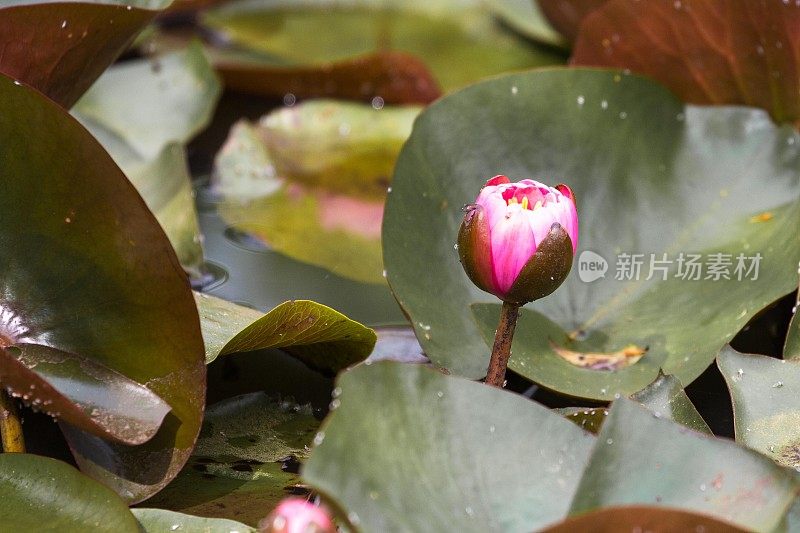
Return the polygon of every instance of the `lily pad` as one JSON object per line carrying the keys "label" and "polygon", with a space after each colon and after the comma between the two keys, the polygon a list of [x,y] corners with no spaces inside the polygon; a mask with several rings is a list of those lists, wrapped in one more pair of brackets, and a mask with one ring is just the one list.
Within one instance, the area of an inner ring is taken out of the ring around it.
{"label": "lily pad", "polygon": [[586,16],[604,4],[609,0],[532,0],[538,5],[539,9],[553,27],[570,43],[574,43],[575,39],[577,38],[581,23]]}
{"label": "lily pad", "polygon": [[800,46],[800,4],[791,1],[749,3],[709,0],[698,2],[635,2],[628,0],[610,0],[583,19],[571,62],[576,65],[626,68],[660,81],[687,102],[698,104],[743,104],[767,109],[776,121],[800,123],[800,80],[796,74],[800,66],[797,51]]}
{"label": "lily pad", "polygon": [[599,435],[593,452],[571,505],[570,514],[579,514],[611,506],[642,505],[672,508],[703,514],[728,522],[746,530],[771,531],[779,524],[793,501],[799,483],[791,471],[782,468],[760,455],[727,440],[716,438],[692,431],[677,423],[658,418],[631,400],[621,399],[615,401]]}
{"label": "lily pad", "polygon": [[201,325],[206,348],[206,362],[210,363],[219,356],[240,352],[247,352],[270,348],[282,348],[312,368],[324,373],[335,374],[339,371],[363,360],[371,353],[376,341],[375,332],[328,307],[314,302],[301,300],[285,302],[266,314],[205,294],[194,293],[201,319]]}
{"label": "lily pad", "polygon": [[305,489],[299,485],[298,468],[306,458],[319,423],[312,415],[311,407],[299,405],[290,400],[276,401],[262,392],[244,395],[219,402],[208,409],[197,446],[189,464],[173,483],[147,502],[148,506],[170,509],[209,517],[235,519],[254,526],[284,497],[292,493],[304,493]]}
{"label": "lily pad", "polygon": [[[470,378],[484,377],[490,350],[480,333],[492,337],[499,315],[499,304],[492,309],[473,303],[497,301],[475,288],[464,274],[453,247],[462,217],[459,207],[472,201],[488,177],[502,173],[517,179],[528,177],[569,184],[576,192],[581,229],[575,267],[561,288],[522,311],[510,365],[513,370],[549,388],[575,396],[604,400],[636,392],[654,380],[660,368],[687,384],[700,375],[720,350],[760,309],[794,289],[800,252],[800,203],[800,136],[789,127],[776,127],[762,110],[685,106],[661,86],[642,78],[611,71],[579,69],[551,69],[503,77],[480,83],[438,101],[421,114],[398,161],[384,219],[383,246],[388,280],[401,306],[411,319],[426,354],[437,365]],[[633,345],[647,351],[639,361],[618,371],[591,370],[573,365],[558,355],[551,344],[568,350],[613,353]],[[678,259],[695,253],[710,266],[716,257],[730,261],[728,279],[715,279],[704,265],[699,280],[685,279]],[[581,263],[604,265],[604,277],[580,276]],[[641,273],[625,268],[625,255],[641,254]],[[661,260],[665,253],[670,262],[666,271],[649,271],[650,259]],[[736,270],[740,253],[745,267],[760,269],[757,275]]]}
{"label": "lily pad", "polygon": [[92,360],[46,346],[34,344],[17,344],[0,350],[0,381],[12,394],[37,410],[42,410],[87,432],[128,445],[142,444],[154,436],[171,407],[148,388]]}
{"label": "lily pad", "polygon": [[672,420],[696,431],[711,435],[712,431],[694,406],[682,387],[681,383],[673,376],[660,374],[657,379],[646,388],[632,395],[631,399],[645,406],[657,416]]}
{"label": "lily pad", "polygon": [[[168,4],[170,0],[137,0],[121,2],[110,1],[93,3],[2,0],[0,4],[0,47],[3,51],[0,61],[0,71],[10,77],[20,80],[42,92],[64,107],[69,108],[119,55],[123,53],[142,29]],[[31,59],[35,50],[35,60]]]}
{"label": "lily pad", "polygon": [[800,400],[797,394],[800,383],[800,365],[795,361],[782,360],[760,355],[740,353],[726,346],[717,357],[717,364],[727,384],[733,403],[736,440],[787,467],[800,468]]}
{"label": "lily pad", "polygon": [[389,362],[358,366],[339,377],[335,408],[314,440],[316,447],[302,471],[303,479],[346,511],[349,521],[361,531],[386,531],[401,523],[406,531],[514,531],[533,530],[564,517],[595,438],[544,407],[519,396],[456,377],[448,377],[423,366]]}
{"label": "lily pad", "polygon": [[199,517],[176,512],[159,509],[141,508],[135,508],[130,510],[139,523],[144,533],[172,533],[176,531],[183,531],[195,533],[256,533],[256,530],[239,522],[225,519]]}
{"label": "lily pad", "polygon": [[225,199],[217,210],[231,227],[290,257],[322,267],[342,276],[366,283],[384,284],[380,239],[383,204],[398,152],[410,133],[413,121],[421,109],[415,106],[375,109],[369,105],[331,101],[315,101],[274,112],[262,119],[256,128],[242,121],[232,129],[230,137],[216,159],[215,187]]}
{"label": "lily pad", "polygon": [[61,422],[78,465],[86,473],[119,492],[128,502],[144,499],[164,486],[178,471],[188,457],[200,427],[205,394],[205,365],[196,308],[184,273],[164,233],[131,184],[101,146],[66,111],[40,94],[0,75],[0,147],[2,194],[0,198],[0,273],[0,334],[4,345],[16,343],[39,344],[97,362],[150,389],[172,408],[155,437],[142,446],[115,445]]}
{"label": "lily pad", "polygon": [[195,43],[186,50],[154,59],[129,61],[108,70],[75,106],[73,113],[109,152],[140,193],[156,216],[170,239],[182,264],[195,276],[199,275],[203,254],[190,177],[187,166],[184,144],[208,124],[221,91],[219,82],[205,57],[199,44]]}
{"label": "lily pad", "polygon": [[31,454],[1,453],[0,458],[0,513],[3,518],[3,528],[8,531],[93,531],[115,533],[139,533],[138,524],[124,502],[110,489],[83,475],[71,466],[56,460]]}
{"label": "lily pad", "polygon": [[422,4],[406,0],[394,0],[389,3],[373,0],[343,3],[334,1],[307,0],[289,3],[281,0],[243,0],[207,12],[202,20],[207,27],[220,32],[235,43],[273,57],[278,64],[299,65],[331,63],[378,51],[394,50],[406,52],[418,57],[426,63],[446,92],[482,78],[508,71],[562,63],[562,58],[552,51],[539,49],[499,28],[481,2],[474,0],[459,1],[439,0]]}
{"label": "lily pad", "polygon": [[678,533],[690,531],[708,533],[743,533],[747,530],[735,526],[729,523],[702,514],[698,514],[676,509],[669,509],[639,505],[632,505],[606,508],[571,517],[560,523],[544,529],[541,533],[571,533],[577,531],[588,533],[607,533],[617,531],[657,531],[663,533]]}

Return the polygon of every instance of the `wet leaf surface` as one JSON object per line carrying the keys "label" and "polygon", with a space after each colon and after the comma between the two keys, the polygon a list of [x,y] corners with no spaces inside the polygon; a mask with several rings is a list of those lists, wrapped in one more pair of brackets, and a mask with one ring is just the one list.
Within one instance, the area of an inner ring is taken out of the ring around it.
{"label": "wet leaf surface", "polygon": [[172,408],[155,437],[142,446],[115,445],[61,422],[77,463],[84,472],[119,492],[128,501],[142,500],[161,488],[177,473],[189,454],[199,430],[205,394],[205,366],[197,312],[185,277],[171,246],[152,214],[103,148],[62,108],[35,92],[0,75],[0,147],[2,194],[0,198],[0,289],[0,334],[6,343],[40,344],[89,359],[116,371],[151,390]]}
{"label": "wet leaf surface", "polygon": [[234,127],[228,140],[216,158],[215,188],[224,198],[217,211],[235,229],[290,257],[325,268],[337,274],[365,283],[384,284],[380,239],[383,203],[397,156],[420,109],[414,106],[376,109],[369,105],[330,101],[316,101],[271,112],[254,127],[242,121]]}
{"label": "wet leaf surface", "polygon": [[[115,59],[123,53],[134,38],[169,1],[163,0],[136,0],[129,2],[86,3],[72,2],[60,2],[52,3],[32,1],[3,0],[0,5],[0,72],[36,88],[64,107],[69,109]],[[35,62],[30,59],[35,52]]]}
{"label": "wet leaf surface", "polygon": [[[463,214],[459,207],[473,201],[488,177],[501,173],[516,179],[529,178],[568,183],[576,192],[581,229],[575,267],[561,288],[522,311],[509,367],[545,387],[574,396],[603,400],[637,392],[655,379],[660,368],[687,384],[703,372],[719,351],[760,309],[794,289],[800,248],[796,227],[800,224],[799,137],[790,127],[776,127],[761,110],[684,106],[662,87],[639,77],[595,70],[552,69],[491,79],[439,100],[420,115],[410,139],[401,153],[386,207],[383,236],[384,258],[389,284],[412,322],[426,354],[437,365],[470,378],[484,377],[499,309],[493,298],[472,286],[462,269],[453,246]],[[617,371],[591,370],[574,366],[555,353],[550,342],[570,351],[612,353],[634,345],[648,350],[637,363]],[[580,277],[581,260],[604,267],[604,277]],[[687,275],[687,254],[700,254],[700,280]],[[639,254],[640,270],[625,267],[625,255]],[[708,272],[718,257],[730,279]],[[666,270],[650,270],[650,259],[662,260],[667,253]],[[741,258],[743,268],[758,266],[759,273],[737,270]],[[767,212],[773,216],[764,222],[758,215]],[[690,308],[693,320],[684,319]]]}
{"label": "wet leaf surface", "polygon": [[368,53],[390,50],[409,53],[423,60],[446,92],[481,78],[507,71],[561,63],[561,57],[552,51],[539,49],[498,27],[487,10],[477,1],[458,2],[443,0],[423,4],[407,1],[379,2],[363,0],[345,5],[329,1],[294,2],[289,8],[285,3],[272,0],[253,0],[231,3],[206,13],[202,23],[240,45],[273,57],[276,63],[294,65],[321,64],[346,60]]}
{"label": "wet leaf surface", "polygon": [[301,473],[307,482],[340,505],[360,531],[385,531],[400,523],[408,531],[446,531],[533,530],[564,516],[594,438],[546,408],[519,396],[467,380],[446,376],[422,366],[388,362],[358,366],[339,377],[334,395],[339,402],[315,438],[316,447]]}
{"label": "wet leaf surface", "polygon": [[795,361],[787,361],[766,356],[740,353],[726,346],[717,357],[717,364],[728,386],[733,404],[735,433],[737,441],[771,458],[781,465],[797,469],[800,465],[800,400],[797,393],[800,388],[800,365]]}
{"label": "wet leaf surface", "polygon": [[138,521],[144,533],[171,533],[175,531],[184,531],[194,533],[255,533],[256,530],[239,522],[217,518],[206,518],[159,509],[135,508],[130,510]]}
{"label": "wet leaf surface", "polygon": [[711,430],[696,409],[682,387],[680,382],[673,376],[668,376],[660,374],[655,381],[642,390],[632,395],[631,399],[640,403],[653,412],[656,416],[672,420],[698,432],[712,434]]}
{"label": "wet leaf surface", "polygon": [[195,298],[198,306],[206,349],[206,362],[209,363],[221,355],[272,348],[284,349],[313,369],[332,375],[345,368],[363,360],[370,354],[377,340],[374,331],[330,308],[314,302],[301,300],[285,302],[265,314],[206,294],[196,293]]}
{"label": "wet leaf surface", "polygon": [[621,531],[645,531],[663,533],[682,533],[690,531],[709,533],[743,533],[747,530],[702,514],[691,513],[683,510],[643,506],[621,506],[603,509],[572,517],[558,524],[544,529],[541,533],[569,533],[577,531],[584,533],[613,533]]}
{"label": "wet leaf surface", "polygon": [[210,517],[234,519],[254,526],[284,497],[291,494],[304,494],[308,491],[299,485],[298,470],[308,454],[309,447],[319,425],[308,405],[300,405],[291,400],[275,400],[263,393],[253,393],[225,400],[209,407],[195,452],[188,465],[172,484],[145,504],[145,505]]}
{"label": "wet leaf surface", "polygon": [[10,531],[59,531],[64,532],[93,531],[115,533],[138,533],[139,529],[135,519],[119,496],[109,489],[82,474],[73,467],[56,460],[30,454],[0,453],[0,514],[3,518],[3,529]]}
{"label": "wet leaf surface", "polygon": [[579,514],[611,506],[628,505],[645,505],[678,509],[710,516],[746,530],[770,531],[777,526],[793,501],[798,482],[791,472],[776,465],[764,457],[725,439],[719,439],[692,431],[677,423],[658,418],[633,401],[621,399],[615,401],[597,439],[597,443],[571,505],[570,514]]}
{"label": "wet leaf surface", "polygon": [[72,112],[108,151],[145,200],[158,219],[173,244],[181,262],[195,277],[199,275],[203,259],[203,253],[190,176],[187,166],[184,144],[208,124],[220,93],[220,85],[198,44],[185,50],[154,59],[129,61],[109,69],[76,105]]}
{"label": "wet leaf surface", "polygon": [[727,0],[637,2],[630,0],[610,0],[585,18],[573,51],[572,64],[579,65],[625,68],[648,76],[663,83],[685,101],[698,104],[743,104],[767,109],[777,122],[797,122],[800,118],[800,79],[797,74],[800,67],[800,5],[795,2],[739,2]]}
{"label": "wet leaf surface", "polygon": [[155,435],[170,407],[150,389],[95,361],[43,345],[31,344],[18,344],[0,350],[0,381],[13,395],[35,409],[43,411],[76,427],[95,435],[129,445],[143,444]]}

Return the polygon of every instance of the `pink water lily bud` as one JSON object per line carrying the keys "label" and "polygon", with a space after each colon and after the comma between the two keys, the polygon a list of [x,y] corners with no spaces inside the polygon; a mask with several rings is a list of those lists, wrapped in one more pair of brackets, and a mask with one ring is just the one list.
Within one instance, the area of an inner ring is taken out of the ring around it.
{"label": "pink water lily bud", "polygon": [[505,175],[491,178],[480,192],[474,204],[468,204],[458,237],[458,246],[461,262],[469,278],[480,288],[509,303],[523,304],[549,295],[563,282],[570,270],[577,245],[578,225],[575,197],[570,188],[562,184],[553,188],[528,178],[512,184]]}
{"label": "pink water lily bud", "polygon": [[281,501],[271,513],[259,523],[259,531],[263,533],[335,533],[336,529],[328,512],[324,507],[318,506],[302,498],[288,498]]}

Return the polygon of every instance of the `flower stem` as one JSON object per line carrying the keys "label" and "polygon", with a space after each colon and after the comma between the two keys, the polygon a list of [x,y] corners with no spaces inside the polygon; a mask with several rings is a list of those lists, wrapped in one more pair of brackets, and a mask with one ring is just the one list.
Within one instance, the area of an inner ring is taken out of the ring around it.
{"label": "flower stem", "polygon": [[15,400],[8,395],[7,392],[0,387],[0,436],[2,443],[2,448],[3,452],[8,452],[25,453],[25,446],[22,428]]}
{"label": "flower stem", "polygon": [[504,302],[502,306],[499,324],[497,329],[485,383],[500,388],[504,386],[506,371],[510,355],[513,336],[518,316],[519,309],[519,305],[506,302]]}

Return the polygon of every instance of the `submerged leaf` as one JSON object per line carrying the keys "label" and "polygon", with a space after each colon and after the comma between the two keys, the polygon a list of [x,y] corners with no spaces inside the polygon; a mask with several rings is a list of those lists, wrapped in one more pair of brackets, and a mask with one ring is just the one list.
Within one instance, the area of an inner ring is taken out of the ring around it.
{"label": "submerged leaf", "polygon": [[183,145],[207,125],[220,93],[220,84],[198,45],[194,44],[186,50],[154,59],[129,61],[109,69],[76,105],[72,112],[103,145],[137,189],[156,216],[170,239],[183,266],[195,276],[199,275],[203,258],[199,228],[185,152]]}
{"label": "submerged leaf", "polygon": [[410,53],[425,62],[446,92],[480,79],[507,71],[561,63],[561,56],[551,51],[537,48],[498,27],[488,11],[478,0],[440,0],[422,3],[406,0],[393,0],[387,3],[370,0],[343,3],[330,0],[305,0],[290,3],[273,0],[246,0],[231,3],[207,12],[202,20],[207,27],[220,32],[235,43],[274,58],[276,63],[286,65],[316,65],[346,60],[368,53],[390,50]]}
{"label": "submerged leaf", "polygon": [[380,235],[384,201],[397,155],[411,131],[412,123],[421,108],[413,106],[376,109],[368,105],[321,100],[279,110],[264,117],[256,127],[241,122],[234,127],[228,140],[216,159],[215,187],[225,198],[217,210],[232,227],[291,257],[326,268],[339,275],[367,283],[384,284],[380,245]]}
{"label": "submerged leaf", "polygon": [[0,381],[12,394],[34,409],[41,410],[76,427],[95,435],[129,445],[141,444],[154,437],[170,408],[162,399],[146,387],[95,361],[43,345],[22,343],[0,349]]}
{"label": "submerged leaf", "polygon": [[265,314],[206,294],[194,293],[201,319],[201,325],[206,348],[206,362],[209,363],[221,355],[272,348],[284,349],[313,369],[329,374],[333,374],[365,359],[373,349],[376,339],[374,331],[326,306],[314,302],[301,300],[285,302]]}
{"label": "submerged leaf", "polygon": [[743,533],[747,530],[735,526],[728,522],[719,520],[700,513],[642,505],[622,505],[592,511],[569,518],[562,522],[544,529],[540,533],[572,533],[578,531],[585,533],[611,533],[619,531],[655,531],[662,533],[700,532],[705,533]]}
{"label": "submerged leaf", "polygon": [[308,405],[301,406],[290,400],[278,401],[269,397],[264,393],[253,393],[225,400],[209,407],[195,451],[187,466],[174,482],[149,501],[147,505],[211,517],[235,519],[254,526],[287,494],[304,493],[305,489],[299,485],[298,470],[302,461],[306,459],[310,445],[319,425]]}

